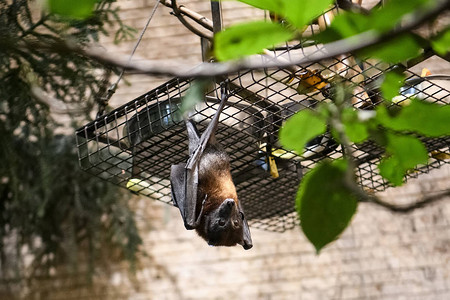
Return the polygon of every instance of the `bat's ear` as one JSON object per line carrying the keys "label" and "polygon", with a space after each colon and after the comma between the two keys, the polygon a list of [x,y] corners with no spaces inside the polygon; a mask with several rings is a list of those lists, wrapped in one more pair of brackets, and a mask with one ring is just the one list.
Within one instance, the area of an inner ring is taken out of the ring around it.
{"label": "bat's ear", "polygon": [[249,250],[252,246],[253,248],[252,237],[250,234],[250,229],[248,226],[247,220],[245,218],[243,222],[242,242],[240,243],[245,250]]}
{"label": "bat's ear", "polygon": [[253,247],[250,231],[248,223],[240,203],[239,201],[238,208],[239,206],[239,211],[242,213],[243,217],[243,234],[242,241],[238,244],[242,245],[245,250],[247,250]]}
{"label": "bat's ear", "polygon": [[253,247],[251,236],[248,224],[246,220],[247,219],[244,219],[243,224],[243,241],[241,245],[242,245],[245,250],[247,250]]}

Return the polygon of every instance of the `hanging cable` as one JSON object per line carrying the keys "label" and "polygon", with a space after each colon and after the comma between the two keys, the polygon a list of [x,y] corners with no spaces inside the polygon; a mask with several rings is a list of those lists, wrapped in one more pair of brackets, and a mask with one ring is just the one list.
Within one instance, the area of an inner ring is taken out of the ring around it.
{"label": "hanging cable", "polygon": [[[110,99],[115,92],[119,83],[121,80],[124,74],[125,70],[125,67],[120,73],[118,78],[115,83],[114,83],[109,87],[105,96],[100,98],[99,109],[97,114],[97,118],[103,115],[106,107]],[[157,8],[160,3],[160,0],[157,0],[155,5],[144,27],[141,32],[139,37],[130,55],[126,64],[126,66],[130,63],[132,58],[136,51],[150,23],[156,12]]]}

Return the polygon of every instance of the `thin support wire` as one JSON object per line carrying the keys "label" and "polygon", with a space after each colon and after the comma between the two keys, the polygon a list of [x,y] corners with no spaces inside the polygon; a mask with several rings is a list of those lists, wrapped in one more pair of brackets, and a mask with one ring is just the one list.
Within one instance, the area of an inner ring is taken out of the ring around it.
{"label": "thin support wire", "polygon": [[[115,83],[114,83],[108,88],[107,93],[100,104],[99,110],[97,114],[97,117],[99,117],[103,114],[108,102],[117,89],[117,87],[123,76],[125,71],[125,68],[123,68],[119,75],[119,76]],[[152,11],[144,27],[141,32],[137,41],[133,48],[131,53],[126,64],[126,66],[128,66],[138,47],[143,38],[144,35],[149,25],[155,14],[159,4],[160,4],[160,0],[156,0],[156,3],[152,10]]]}

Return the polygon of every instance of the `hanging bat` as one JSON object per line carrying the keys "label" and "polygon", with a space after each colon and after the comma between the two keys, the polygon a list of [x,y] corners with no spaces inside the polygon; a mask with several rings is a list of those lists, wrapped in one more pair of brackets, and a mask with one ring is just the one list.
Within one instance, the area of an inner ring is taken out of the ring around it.
{"label": "hanging bat", "polygon": [[226,95],[224,92],[219,108],[211,121],[201,136],[192,120],[185,120],[189,142],[189,158],[187,162],[171,166],[171,187],[173,204],[179,208],[186,229],[190,230],[195,229],[199,236],[206,240],[209,245],[218,246],[233,246],[239,243],[246,250],[252,248],[252,242],[248,224],[240,202],[237,196],[236,189],[231,177],[229,157],[217,142],[214,134],[219,120],[219,116],[224,107],[226,100]]}

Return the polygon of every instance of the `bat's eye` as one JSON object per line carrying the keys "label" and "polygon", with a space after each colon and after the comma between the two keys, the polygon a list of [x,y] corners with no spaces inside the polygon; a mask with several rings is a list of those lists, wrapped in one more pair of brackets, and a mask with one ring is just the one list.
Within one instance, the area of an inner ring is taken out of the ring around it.
{"label": "bat's eye", "polygon": [[224,226],[226,222],[225,221],[225,220],[220,219],[219,221],[219,225],[222,226]]}

